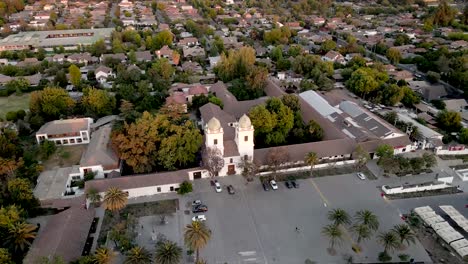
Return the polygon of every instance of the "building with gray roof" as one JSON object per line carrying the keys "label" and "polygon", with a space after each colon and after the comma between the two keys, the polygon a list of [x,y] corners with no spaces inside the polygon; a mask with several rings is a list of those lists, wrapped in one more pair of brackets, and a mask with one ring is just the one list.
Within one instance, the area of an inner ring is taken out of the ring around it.
{"label": "building with gray roof", "polygon": [[67,50],[73,50],[81,46],[89,46],[101,39],[106,40],[110,40],[111,34],[114,30],[113,28],[96,28],[94,29],[81,29],[65,30],[43,31],[34,31],[22,32],[10,35],[0,40],[0,51],[11,50],[35,50],[39,48],[43,48],[47,51],[52,51],[54,47],[63,47]]}

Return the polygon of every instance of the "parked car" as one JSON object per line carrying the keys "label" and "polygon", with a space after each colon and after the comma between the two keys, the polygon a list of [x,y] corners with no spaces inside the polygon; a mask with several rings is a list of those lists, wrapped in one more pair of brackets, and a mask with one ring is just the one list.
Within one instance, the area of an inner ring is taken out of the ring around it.
{"label": "parked car", "polygon": [[233,186],[231,185],[230,184],[227,188],[229,194],[235,194],[235,190]]}
{"label": "parked car", "polygon": [[299,183],[295,181],[297,180],[293,179],[291,181],[291,185],[295,188],[299,188]]}
{"label": "parked car", "polygon": [[192,206],[197,206],[202,204],[201,200],[195,200],[192,202]]}
{"label": "parked car", "polygon": [[193,207],[192,212],[195,213],[199,213],[206,212],[208,211],[208,207],[205,205],[201,205],[203,204],[196,206]]}
{"label": "parked car", "polygon": [[201,221],[206,221],[206,216],[204,215],[197,215],[193,217],[192,220],[192,221],[203,222]]}
{"label": "parked car", "polygon": [[277,190],[278,188],[278,186],[275,180],[271,180],[270,183],[271,186],[273,190]]}
{"label": "parked car", "polygon": [[219,182],[215,181],[215,191],[218,193],[222,192],[222,188]]}
{"label": "parked car", "polygon": [[262,184],[264,191],[269,191],[270,189],[269,190],[269,185],[268,184],[264,182],[263,184],[262,182]]}
{"label": "parked car", "polygon": [[357,175],[358,178],[362,180],[366,180],[366,178],[364,174],[360,172],[358,172]]}
{"label": "parked car", "polygon": [[292,187],[292,183],[291,182],[287,180],[286,182],[285,180],[285,186],[289,189],[293,188]]}

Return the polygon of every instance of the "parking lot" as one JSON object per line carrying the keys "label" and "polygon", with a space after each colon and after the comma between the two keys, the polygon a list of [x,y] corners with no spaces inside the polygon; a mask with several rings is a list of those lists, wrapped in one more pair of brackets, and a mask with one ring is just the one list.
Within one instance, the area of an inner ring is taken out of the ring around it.
{"label": "parking lot", "polygon": [[[321,263],[345,263],[343,255],[352,254],[355,262],[375,262],[382,247],[376,243],[374,239],[362,244],[363,252],[359,254],[353,254],[349,235],[345,236],[344,242],[338,247],[336,256],[331,256],[327,253],[328,239],[321,234],[322,227],[329,223],[326,216],[329,210],[335,208],[343,208],[351,214],[362,209],[368,209],[377,214],[381,223],[381,231],[385,231],[402,222],[397,208],[380,197],[380,193],[373,182],[359,180],[355,175],[342,175],[297,181],[301,184],[299,189],[288,189],[280,181],[279,190],[264,192],[258,180],[246,185],[244,179],[239,176],[231,176],[218,179],[224,188],[222,193],[216,193],[208,180],[197,180],[194,187],[195,192],[182,198],[182,204],[188,205],[193,199],[200,199],[210,208],[205,214],[207,218],[207,224],[212,231],[212,239],[200,255],[210,263],[257,263],[261,264],[274,263],[303,264],[306,259]],[[397,255],[403,253],[408,254],[417,261],[431,261],[419,242],[404,252],[395,252],[393,261],[398,261]],[[230,196],[225,188],[229,183],[236,187],[236,194]],[[186,224],[190,223],[193,214],[185,215],[184,220]],[[298,226],[299,232],[295,231]]]}

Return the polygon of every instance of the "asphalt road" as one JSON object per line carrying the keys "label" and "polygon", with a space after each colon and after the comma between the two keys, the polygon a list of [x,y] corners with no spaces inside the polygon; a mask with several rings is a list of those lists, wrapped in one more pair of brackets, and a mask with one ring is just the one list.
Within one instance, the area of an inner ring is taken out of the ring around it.
{"label": "asphalt road", "polygon": [[[338,255],[330,256],[327,252],[329,240],[321,234],[322,227],[328,224],[327,213],[331,208],[343,208],[353,215],[357,210],[368,209],[377,214],[381,223],[381,230],[385,231],[402,222],[400,218],[399,204],[389,202],[380,197],[380,192],[373,181],[360,181],[354,174],[302,180],[300,189],[288,189],[280,182],[278,191],[264,192],[258,181],[245,185],[245,180],[239,176],[218,178],[222,185],[233,184],[236,188],[236,195],[229,195],[224,189],[222,193],[215,193],[208,180],[199,180],[195,182],[194,193],[182,198],[181,204],[185,205],[196,199],[200,199],[210,208],[206,214],[208,227],[212,230],[212,238],[206,248],[201,253],[202,257],[210,263],[256,263],[263,264],[272,263],[303,264],[307,258],[318,263],[344,263],[343,255],[351,254],[356,262],[375,262],[382,247],[373,239],[362,244],[363,252],[358,255],[351,251],[352,236],[346,232],[344,242],[337,249]],[[431,261],[419,243],[408,248],[407,253],[417,260]],[[193,214],[184,215],[185,224],[190,223]],[[398,260],[397,255],[403,252],[396,252],[393,260]],[[296,226],[301,231],[295,232]]]}

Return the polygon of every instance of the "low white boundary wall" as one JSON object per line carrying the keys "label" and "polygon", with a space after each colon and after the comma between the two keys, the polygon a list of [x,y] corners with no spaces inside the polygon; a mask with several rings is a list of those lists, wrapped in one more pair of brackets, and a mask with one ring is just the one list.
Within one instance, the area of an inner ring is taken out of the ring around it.
{"label": "low white boundary wall", "polygon": [[[341,161],[328,163],[318,164],[312,167],[315,169],[331,167],[338,166],[350,165],[356,163],[356,161],[354,160],[348,160],[344,161]],[[304,171],[311,170],[311,166],[303,166],[299,167],[285,169],[281,169],[275,172],[278,173],[283,173],[300,172]],[[272,171],[265,171],[267,172],[262,172],[257,174],[258,176],[262,176],[269,175],[275,173]]]}

